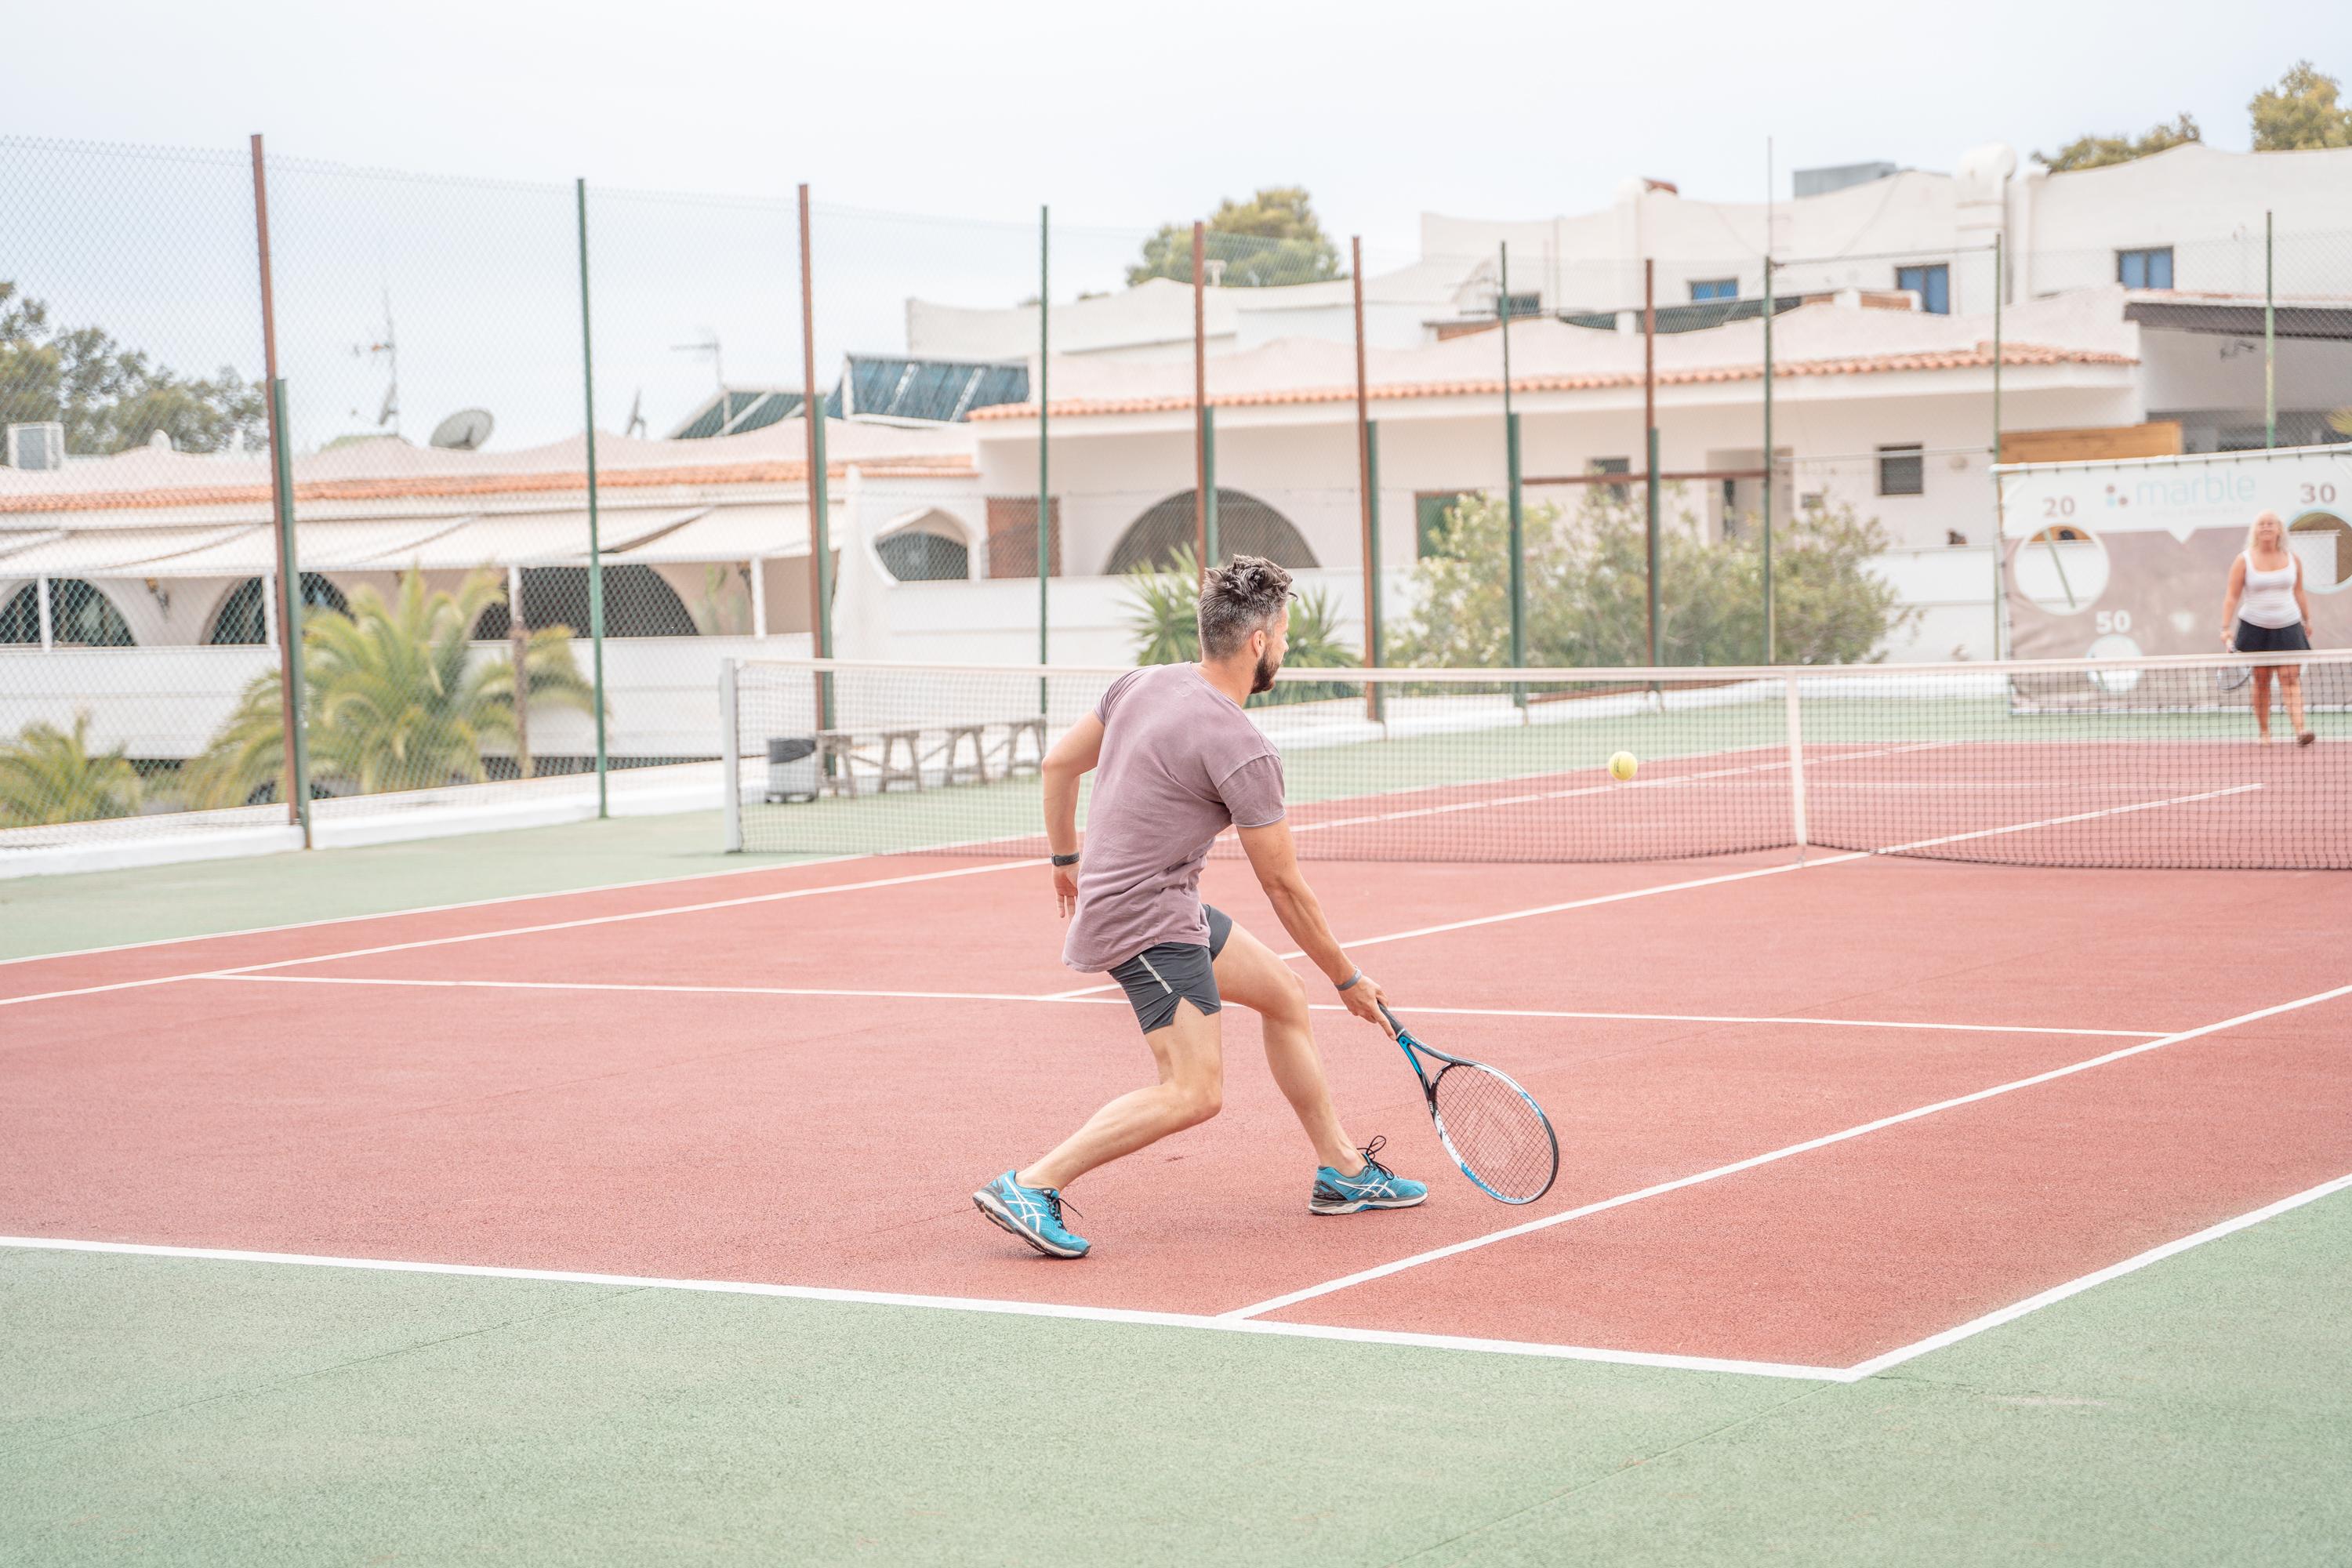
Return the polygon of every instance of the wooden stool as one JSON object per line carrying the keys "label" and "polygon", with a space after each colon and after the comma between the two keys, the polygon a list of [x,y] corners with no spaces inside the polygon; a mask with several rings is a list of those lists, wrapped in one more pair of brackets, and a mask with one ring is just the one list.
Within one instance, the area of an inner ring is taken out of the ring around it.
{"label": "wooden stool", "polygon": [[820,789],[824,795],[855,796],[858,792],[854,769],[856,755],[855,736],[846,731],[823,731],[818,733],[817,761],[820,772]]}
{"label": "wooden stool", "polygon": [[[941,751],[944,784],[953,785],[967,782],[986,783],[989,777],[984,737],[986,726],[984,722],[948,724],[944,728],[944,742]],[[959,761],[967,746],[970,753],[968,761]]]}
{"label": "wooden stool", "polygon": [[[1040,716],[1013,720],[1007,723],[1004,743],[1004,778],[1041,774],[1042,762],[1046,744],[1045,718]],[[1025,761],[1019,756],[1019,741],[1024,734],[1032,740],[1033,754]]]}
{"label": "wooden stool", "polygon": [[908,784],[919,791],[923,787],[919,728],[895,728],[880,731],[877,793],[887,793],[893,784]]}

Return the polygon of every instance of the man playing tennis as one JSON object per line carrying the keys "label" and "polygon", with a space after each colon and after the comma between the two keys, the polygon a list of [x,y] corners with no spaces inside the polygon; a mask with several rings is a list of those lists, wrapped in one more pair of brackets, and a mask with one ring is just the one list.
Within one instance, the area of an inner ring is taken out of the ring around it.
{"label": "man playing tennis", "polygon": [[[1043,763],[1045,812],[1058,909],[1070,921],[1064,959],[1075,970],[1109,973],[1124,988],[1157,1063],[1159,1082],[1116,1098],[1043,1159],[1003,1173],[973,1195],[987,1217],[1050,1257],[1083,1258],[1090,1245],[1063,1224],[1063,1189],[1083,1173],[1215,1116],[1222,1103],[1221,1002],[1227,998],[1261,1014],[1268,1066],[1319,1157],[1307,1206],[1318,1215],[1412,1206],[1426,1198],[1426,1184],[1397,1176],[1373,1158],[1382,1140],[1358,1150],[1337,1119],[1313,1037],[1304,983],[1260,941],[1198,898],[1198,880],[1213,839],[1231,823],[1284,928],[1355,1015],[1382,1026],[1381,989],[1343,954],[1298,867],[1284,806],[1281,759],[1242,708],[1249,694],[1269,690],[1286,650],[1290,575],[1264,558],[1239,556],[1206,575],[1199,600],[1200,662],[1142,668],[1114,679],[1098,706],[1059,739]],[[1081,776],[1098,768],[1082,869],[1076,808]]]}

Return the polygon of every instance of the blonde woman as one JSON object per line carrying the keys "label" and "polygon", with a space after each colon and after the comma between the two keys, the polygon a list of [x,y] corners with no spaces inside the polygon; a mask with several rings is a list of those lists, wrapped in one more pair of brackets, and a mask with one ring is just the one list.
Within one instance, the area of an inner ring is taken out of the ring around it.
{"label": "blonde woman", "polygon": [[[2310,615],[2300,561],[2288,547],[2284,525],[2275,512],[2263,511],[2252,522],[2245,549],[2230,568],[2221,633],[2225,648],[2241,653],[2287,653],[2310,650]],[[2315,737],[2305,722],[2300,670],[2294,663],[2283,661],[2255,665],[2252,670],[2252,706],[2261,741],[2270,741],[2271,688],[2274,673],[2299,746],[2311,744]]]}

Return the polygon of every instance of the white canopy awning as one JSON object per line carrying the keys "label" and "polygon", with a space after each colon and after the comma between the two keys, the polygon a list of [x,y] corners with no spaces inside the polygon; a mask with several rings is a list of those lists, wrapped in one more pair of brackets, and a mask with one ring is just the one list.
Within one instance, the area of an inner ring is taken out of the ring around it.
{"label": "white canopy awning", "polygon": [[[468,517],[298,522],[296,540],[299,567],[308,574],[349,569],[380,560],[404,558],[408,552],[463,526]],[[184,578],[258,576],[276,573],[279,563],[275,525],[259,525],[210,545],[156,563],[147,574]]]}
{"label": "white canopy awning", "polygon": [[[364,561],[354,559],[345,563],[348,568],[457,570],[488,567],[584,563],[589,550],[589,514],[583,511],[479,516],[426,541]],[[599,542],[606,557],[689,525],[709,509],[700,508],[599,511]]]}
{"label": "white canopy awning", "polygon": [[[643,563],[728,563],[807,555],[809,547],[808,510],[803,503],[719,507],[678,528],[625,550],[626,561]],[[840,507],[829,509],[838,517]]]}
{"label": "white canopy awning", "polygon": [[242,523],[233,527],[94,530],[67,533],[0,557],[0,572],[11,576],[89,577],[109,575],[163,575],[164,564],[257,531],[267,537],[267,526]]}

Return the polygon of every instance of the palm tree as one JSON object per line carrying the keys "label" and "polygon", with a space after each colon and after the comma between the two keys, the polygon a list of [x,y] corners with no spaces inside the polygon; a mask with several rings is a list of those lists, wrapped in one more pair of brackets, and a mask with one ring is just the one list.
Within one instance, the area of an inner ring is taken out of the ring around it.
{"label": "palm tree", "polygon": [[0,746],[0,826],[42,826],[131,816],[138,811],[142,781],[121,747],[93,755],[89,747],[89,713],[78,712],[70,734],[41,721],[29,723],[11,741]]}
{"label": "palm tree", "polygon": [[[1140,665],[1184,662],[1199,658],[1198,610],[1200,573],[1191,545],[1181,545],[1172,552],[1173,565],[1164,572],[1139,565],[1127,573],[1131,613],[1128,624],[1137,639],[1136,660]],[[1347,668],[1358,665],[1359,657],[1340,644],[1338,635],[1339,608],[1328,594],[1320,588],[1297,595],[1291,610],[1286,664],[1297,668]],[[1353,694],[1357,688],[1324,683],[1285,683],[1250,698],[1251,707],[1316,700]]]}
{"label": "palm tree", "polygon": [[[353,594],[350,614],[315,613],[305,621],[303,637],[311,767],[315,781],[334,780],[363,794],[484,780],[484,743],[516,741],[517,665],[510,658],[474,658],[468,635],[485,607],[504,598],[495,574],[473,573],[455,593],[426,590],[420,573],[404,574],[392,604],[364,586]],[[272,670],[247,686],[236,711],[189,770],[188,797],[197,806],[241,805],[280,778],[283,740],[278,674]],[[572,659],[570,628],[557,626],[531,630],[522,660],[524,700],[593,711],[593,692]]]}

